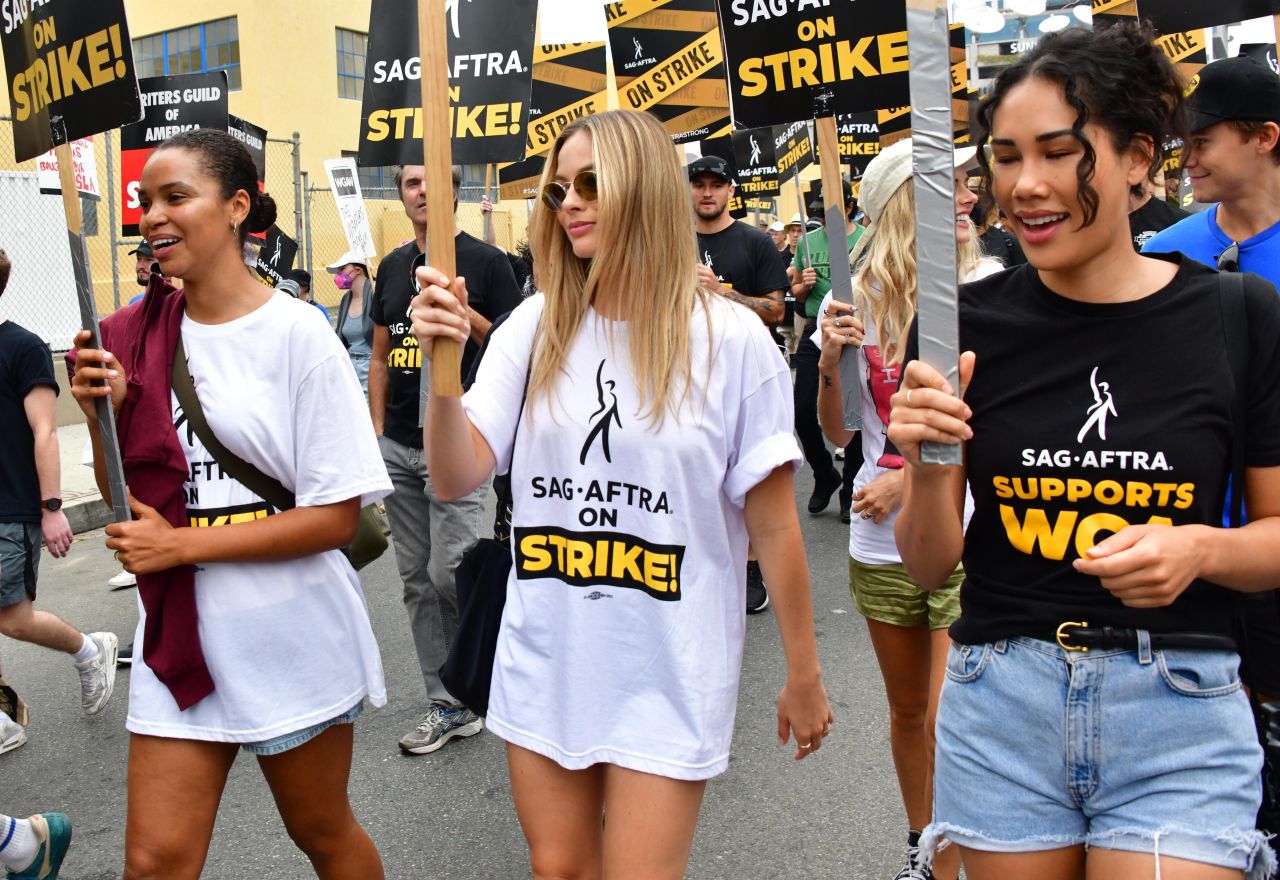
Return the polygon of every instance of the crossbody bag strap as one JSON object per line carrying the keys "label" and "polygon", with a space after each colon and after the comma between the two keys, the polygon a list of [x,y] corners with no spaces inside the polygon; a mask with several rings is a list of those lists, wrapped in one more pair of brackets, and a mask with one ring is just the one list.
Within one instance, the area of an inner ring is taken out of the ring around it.
{"label": "crossbody bag strap", "polygon": [[1245,470],[1245,449],[1247,436],[1249,339],[1243,276],[1236,272],[1220,272],[1218,291],[1224,329],[1226,352],[1233,380],[1234,392],[1231,408],[1232,426],[1232,443],[1231,476],[1232,493],[1229,517],[1233,528],[1245,525],[1244,492]]}
{"label": "crossbody bag strap", "polygon": [[219,441],[206,420],[188,368],[183,342],[179,333],[172,364],[172,387],[187,420],[207,450],[225,472],[261,498],[282,511],[294,508],[296,504],[296,497],[277,480],[267,475],[255,466],[234,454]]}

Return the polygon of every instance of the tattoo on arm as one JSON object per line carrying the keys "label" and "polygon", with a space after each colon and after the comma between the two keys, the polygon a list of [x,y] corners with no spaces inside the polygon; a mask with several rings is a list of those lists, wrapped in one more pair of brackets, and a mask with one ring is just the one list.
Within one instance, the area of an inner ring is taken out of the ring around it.
{"label": "tattoo on arm", "polygon": [[822,378],[824,387],[829,388],[833,387],[833,380],[831,376],[827,375],[823,375]]}
{"label": "tattoo on arm", "polygon": [[729,299],[747,307],[756,313],[765,324],[772,325],[781,321],[785,313],[785,304],[782,297],[781,291],[772,291],[762,296],[750,296],[744,295],[730,288],[726,288],[724,294]]}

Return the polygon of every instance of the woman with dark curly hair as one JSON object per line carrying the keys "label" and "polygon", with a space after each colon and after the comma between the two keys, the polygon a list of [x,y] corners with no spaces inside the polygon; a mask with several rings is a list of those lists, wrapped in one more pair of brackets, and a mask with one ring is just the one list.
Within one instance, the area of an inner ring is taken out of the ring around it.
{"label": "woman with dark curly hair", "polygon": [[[1261,751],[1239,675],[1232,623],[1236,594],[1271,589],[1280,581],[1280,303],[1273,286],[1251,275],[1236,290],[1207,268],[1174,255],[1153,259],[1134,252],[1127,222],[1129,190],[1150,178],[1186,119],[1181,82],[1148,31],[1130,23],[1096,32],[1073,30],[1047,37],[999,78],[978,112],[989,137],[992,190],[1031,263],[961,288],[961,399],[937,370],[912,359],[892,403],[889,435],[906,460],[905,499],[895,531],[909,573],[923,586],[940,586],[963,558],[965,574],[938,714],[934,819],[921,844],[928,851],[944,837],[958,845],[969,880],[1063,880],[1153,877],[1210,880],[1270,876],[1275,857],[1254,825],[1260,799]],[[1237,411],[1224,319],[1235,305],[1244,310],[1248,347],[1245,414]],[[1239,529],[1218,528],[1237,438],[1241,443],[1250,523]],[[922,441],[965,445],[962,467],[921,463]],[[965,484],[972,490],[974,512],[966,532],[961,525]]]}

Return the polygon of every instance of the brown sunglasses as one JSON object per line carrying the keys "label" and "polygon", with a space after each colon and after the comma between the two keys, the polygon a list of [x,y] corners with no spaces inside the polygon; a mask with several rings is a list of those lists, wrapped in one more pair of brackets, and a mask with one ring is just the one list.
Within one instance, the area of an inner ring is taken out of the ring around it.
{"label": "brown sunglasses", "polygon": [[543,187],[541,194],[542,201],[551,211],[556,212],[560,211],[571,187],[583,201],[594,201],[598,199],[597,176],[593,170],[584,170],[575,176],[569,186],[556,182],[549,183]]}

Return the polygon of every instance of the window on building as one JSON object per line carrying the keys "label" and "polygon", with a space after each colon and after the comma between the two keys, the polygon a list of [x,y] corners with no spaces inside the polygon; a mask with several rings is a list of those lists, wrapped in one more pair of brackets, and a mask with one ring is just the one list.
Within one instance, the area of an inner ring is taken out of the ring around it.
{"label": "window on building", "polygon": [[230,17],[134,39],[133,44],[135,64],[140,77],[169,75],[226,70],[230,90],[239,90],[241,86],[240,55],[237,17]]}
{"label": "window on building", "polygon": [[368,38],[366,34],[337,27],[336,32],[338,97],[358,100],[362,100]]}

